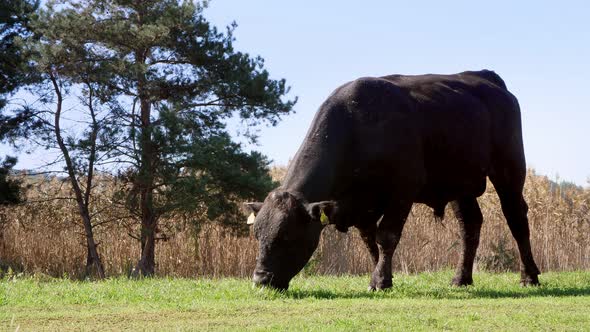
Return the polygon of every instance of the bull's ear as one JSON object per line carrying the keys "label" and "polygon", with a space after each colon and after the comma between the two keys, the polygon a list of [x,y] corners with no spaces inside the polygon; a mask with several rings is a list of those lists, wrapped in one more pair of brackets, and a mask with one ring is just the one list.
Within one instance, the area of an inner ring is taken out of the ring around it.
{"label": "bull's ear", "polygon": [[243,204],[250,213],[249,216],[247,220],[247,224],[250,225],[254,224],[256,215],[261,208],[263,204],[262,202],[249,202]]}
{"label": "bull's ear", "polygon": [[337,209],[337,204],[333,201],[322,201],[320,202],[310,203],[307,205],[307,209],[312,219],[320,222],[324,225],[331,224],[329,223],[334,223],[335,213]]}
{"label": "bull's ear", "polygon": [[262,207],[263,203],[261,202],[246,202],[248,203],[244,203],[244,208],[245,206],[248,211],[249,212],[253,212],[251,213],[257,214]]}

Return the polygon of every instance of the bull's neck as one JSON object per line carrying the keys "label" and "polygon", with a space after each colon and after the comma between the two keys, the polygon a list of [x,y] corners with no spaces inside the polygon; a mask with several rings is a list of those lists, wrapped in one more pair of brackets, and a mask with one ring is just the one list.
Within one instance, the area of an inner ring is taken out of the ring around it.
{"label": "bull's neck", "polygon": [[[334,182],[333,170],[329,168],[328,160],[322,160],[327,158],[318,157],[321,160],[315,160],[311,161],[311,159],[318,158],[305,154],[302,157],[299,152],[298,154],[305,162],[294,160],[290,167],[282,186],[285,190],[300,193],[307,201],[312,202],[328,200],[333,198]],[[327,162],[322,164],[323,161]]]}
{"label": "bull's neck", "polygon": [[323,127],[322,129],[308,134],[302,145],[290,165],[282,186],[285,190],[299,192],[308,202],[314,202],[333,199],[338,186],[337,179],[338,175],[344,173],[342,159],[344,154],[342,150],[346,149],[345,142],[340,135]]}
{"label": "bull's neck", "polygon": [[349,147],[351,131],[350,115],[345,105],[337,100],[339,99],[331,95],[316,114],[303,142],[290,165],[282,187],[289,191],[299,192],[307,201],[312,202],[334,199],[335,191],[338,185],[335,180],[346,171],[342,168],[345,163],[342,162],[346,155],[346,151]]}

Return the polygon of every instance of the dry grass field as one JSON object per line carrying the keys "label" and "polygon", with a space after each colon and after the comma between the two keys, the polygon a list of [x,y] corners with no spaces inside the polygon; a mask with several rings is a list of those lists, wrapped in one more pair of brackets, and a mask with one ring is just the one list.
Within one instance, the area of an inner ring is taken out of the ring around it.
{"label": "dry grass field", "polygon": [[[55,178],[50,181],[35,181],[28,190],[29,203],[0,210],[0,268],[28,274],[79,277],[83,275],[86,258],[83,232],[77,211],[66,183]],[[527,178],[525,196],[529,206],[529,218],[534,254],[541,271],[554,271],[590,269],[590,190],[566,189],[530,171]],[[162,222],[160,231],[167,239],[158,242],[156,250],[157,275],[188,277],[202,276],[217,277],[225,276],[242,277],[250,275],[254,265],[257,249],[255,240],[246,227],[241,231],[231,230],[197,216],[179,216]],[[436,221],[429,208],[416,204],[411,213],[395,258],[395,270],[407,273],[438,270],[454,266],[458,258],[459,242],[458,225],[449,207],[442,222]],[[101,224],[95,228],[98,247],[108,276],[126,275],[139,257],[139,242],[128,235],[138,231],[136,226],[119,217],[123,214],[108,201],[112,185],[105,181],[98,186],[93,208],[96,222]],[[502,214],[493,186],[489,184],[486,192],[479,200],[484,217],[484,223],[476,269],[491,271],[517,270],[519,262],[514,242]],[[329,227],[324,232],[318,249],[303,274],[364,274],[370,271],[370,259],[357,232],[352,229],[345,235]],[[284,169],[273,169],[273,176],[280,179]],[[191,220],[200,222],[198,229]]]}

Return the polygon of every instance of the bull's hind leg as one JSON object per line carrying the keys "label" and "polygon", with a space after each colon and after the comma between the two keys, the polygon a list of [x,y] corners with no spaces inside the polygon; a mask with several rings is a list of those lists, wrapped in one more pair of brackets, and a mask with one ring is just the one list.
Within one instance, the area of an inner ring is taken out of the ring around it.
{"label": "bull's hind leg", "polygon": [[459,222],[462,239],[462,251],[460,260],[457,267],[455,276],[452,280],[452,284],[456,286],[464,286],[473,284],[472,274],[474,261],[479,243],[481,226],[483,221],[483,218],[476,198],[468,198],[452,202],[452,208]]}
{"label": "bull's hind leg", "polygon": [[527,215],[528,207],[522,194],[526,172],[523,167],[517,172],[511,172],[507,168],[501,171],[497,170],[489,176],[497,192],[501,202],[502,210],[512,234],[517,243],[520,255],[521,263],[521,284],[525,286],[528,285],[539,285],[538,276],[540,272],[533,258],[530,242],[530,233]]}
{"label": "bull's hind leg", "polygon": [[370,253],[373,264],[373,269],[377,265],[379,258],[379,249],[377,245],[376,239],[376,235],[377,227],[376,223],[369,223],[369,225],[359,228],[358,228],[362,239]]}
{"label": "bull's hind leg", "polygon": [[378,224],[376,232],[376,241],[379,255],[375,269],[372,275],[369,288],[371,290],[392,288],[392,257],[401,237],[404,225],[412,205],[412,201],[397,201],[388,208]]}

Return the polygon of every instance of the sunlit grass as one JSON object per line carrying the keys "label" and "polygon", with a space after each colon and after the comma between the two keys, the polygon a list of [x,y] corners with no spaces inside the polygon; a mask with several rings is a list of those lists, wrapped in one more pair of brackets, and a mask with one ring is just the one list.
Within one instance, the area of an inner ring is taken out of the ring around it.
{"label": "sunlit grass", "polygon": [[41,281],[35,278],[5,279],[0,282],[0,329],[36,329],[43,328],[64,330],[133,329],[288,329],[335,330],[348,329],[420,330],[443,329],[470,330],[494,329],[505,330],[590,330],[590,272],[545,273],[541,277],[542,286],[525,288],[518,286],[518,274],[475,274],[475,286],[459,288],[449,286],[451,271],[413,275],[396,275],[393,289],[385,292],[367,292],[368,276],[314,277],[301,277],[294,280],[289,291],[283,292],[252,287],[251,281],[246,279],[181,279],[163,278],[136,280],[121,278],[92,282],[52,279]]}

